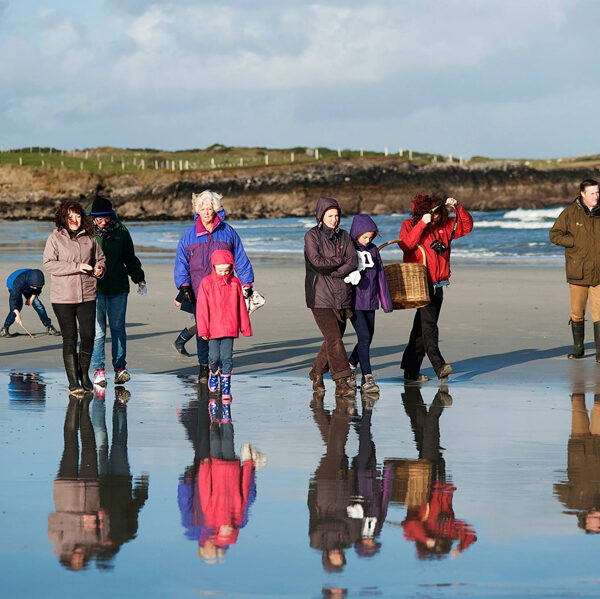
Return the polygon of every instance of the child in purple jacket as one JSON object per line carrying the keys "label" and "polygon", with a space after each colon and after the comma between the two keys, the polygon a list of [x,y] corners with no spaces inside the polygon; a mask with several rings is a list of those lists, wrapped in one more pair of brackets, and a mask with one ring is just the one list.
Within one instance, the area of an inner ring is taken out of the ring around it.
{"label": "child in purple jacket", "polygon": [[357,333],[358,341],[349,358],[349,362],[355,379],[355,370],[359,361],[362,373],[361,392],[378,392],[379,390],[372,373],[370,361],[370,346],[374,335],[375,317],[375,311],[381,306],[386,313],[392,311],[392,302],[379,251],[372,241],[378,233],[378,228],[374,221],[366,214],[358,214],[353,219],[350,234],[359,255],[359,270],[351,273],[344,281],[354,284],[352,306],[353,315],[351,321]]}

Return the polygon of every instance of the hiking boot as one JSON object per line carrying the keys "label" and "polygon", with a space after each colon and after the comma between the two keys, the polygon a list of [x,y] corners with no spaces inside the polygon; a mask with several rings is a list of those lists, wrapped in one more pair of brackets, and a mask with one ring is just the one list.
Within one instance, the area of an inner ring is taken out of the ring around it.
{"label": "hiking boot", "polygon": [[115,384],[122,384],[128,382],[131,378],[130,374],[126,368],[127,367],[121,367],[116,369],[115,374]]}
{"label": "hiking boot", "polygon": [[105,387],[107,383],[106,378],[106,374],[105,369],[96,369],[93,376],[93,384],[98,386]]}
{"label": "hiking boot", "polygon": [[356,384],[357,377],[356,370],[357,370],[355,365],[354,367],[351,363],[350,366],[351,373],[349,379],[350,382]]}
{"label": "hiking boot", "polygon": [[429,377],[419,372],[420,373],[413,373],[406,371],[404,371],[404,379],[405,381],[416,382],[420,383],[429,381]]}
{"label": "hiking boot", "polygon": [[[567,355],[568,359],[578,359],[584,356],[584,321],[576,322],[569,320],[572,330],[573,342],[573,346],[572,351]],[[594,323],[594,332],[596,336],[596,323]],[[598,344],[596,347],[598,348]]]}
{"label": "hiking boot", "polygon": [[185,348],[185,344],[194,336],[189,334],[187,327],[186,329],[183,329],[172,345],[173,349],[180,355],[184,357],[194,357],[190,354],[189,354]]}
{"label": "hiking boot", "polygon": [[438,378],[440,382],[445,382],[448,380],[448,376],[452,373],[452,366],[449,364],[444,364],[440,369],[437,374]]}
{"label": "hiking boot", "polygon": [[208,380],[209,372],[209,368],[208,364],[200,364],[199,367],[198,381],[201,382],[207,382]]}
{"label": "hiking boot", "polygon": [[371,392],[363,394],[362,399],[362,403],[363,411],[367,411],[372,410],[375,404],[379,399],[379,392]]}
{"label": "hiking boot", "polygon": [[361,384],[361,392],[379,392],[379,387],[376,383],[374,378],[372,374],[367,374],[362,377]]}
{"label": "hiking boot", "polygon": [[47,334],[53,336],[60,336],[62,335],[61,332],[56,329],[55,328],[52,324],[51,324],[46,327],[47,331]]}
{"label": "hiking boot", "polygon": [[114,390],[115,392],[115,399],[118,404],[125,406],[131,397],[131,393],[125,387],[121,386],[115,386]]}
{"label": "hiking boot", "polygon": [[221,380],[221,387],[222,399],[224,400],[228,399],[231,400],[231,374],[221,374],[220,378]]}
{"label": "hiking boot", "polygon": [[343,377],[335,380],[335,388],[336,386],[335,394],[339,396],[354,395],[356,392],[356,387],[349,381],[349,377]]}
{"label": "hiking boot", "polygon": [[209,371],[208,382],[208,388],[209,392],[215,393],[218,391],[219,383],[219,376],[218,369],[215,373],[211,370]]}
{"label": "hiking boot", "polygon": [[315,372],[312,368],[309,373],[309,377],[313,383],[313,391],[324,391],[325,389],[323,378],[323,374]]}
{"label": "hiking boot", "polygon": [[9,331],[8,327],[4,326],[0,329],[0,337],[6,337],[10,338],[12,336],[9,332]]}
{"label": "hiking boot", "polygon": [[453,400],[446,385],[441,385],[438,390],[435,396],[433,401],[438,403],[444,407],[452,406]]}
{"label": "hiking boot", "polygon": [[221,422],[230,422],[231,420],[231,400],[224,399],[222,402],[222,413]]}
{"label": "hiking boot", "polygon": [[600,321],[598,321],[593,323],[594,333],[595,346],[596,354],[596,363],[600,363]]}

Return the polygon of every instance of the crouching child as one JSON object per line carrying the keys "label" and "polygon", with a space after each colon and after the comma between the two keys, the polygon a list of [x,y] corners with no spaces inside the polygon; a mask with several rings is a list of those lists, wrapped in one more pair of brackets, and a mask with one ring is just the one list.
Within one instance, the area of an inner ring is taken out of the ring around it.
{"label": "crouching child", "polygon": [[[212,273],[203,279],[200,285],[196,304],[197,334],[209,342],[209,369],[208,388],[210,392],[216,393],[221,382],[222,416],[225,421],[231,418],[230,405],[232,400],[231,391],[231,376],[233,365],[233,343],[241,331],[242,335],[248,337],[253,335],[240,281],[233,273],[235,264],[232,253],[227,250],[216,250],[211,257]],[[218,405],[213,395],[209,402],[209,412],[213,420],[218,418]]]}

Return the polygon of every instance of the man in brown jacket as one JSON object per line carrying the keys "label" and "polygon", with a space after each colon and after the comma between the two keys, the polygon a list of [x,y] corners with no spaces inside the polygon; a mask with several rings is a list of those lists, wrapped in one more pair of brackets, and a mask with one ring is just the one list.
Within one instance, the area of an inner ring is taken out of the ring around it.
{"label": "man in brown jacket", "polygon": [[571,315],[570,321],[574,343],[572,351],[568,355],[569,359],[581,358],[584,354],[584,319],[587,301],[589,296],[589,307],[593,322],[596,351],[596,362],[600,363],[600,213],[596,212],[599,196],[599,183],[591,178],[580,182],[580,195],[559,215],[549,234],[551,243],[565,247],[566,276],[570,289]]}

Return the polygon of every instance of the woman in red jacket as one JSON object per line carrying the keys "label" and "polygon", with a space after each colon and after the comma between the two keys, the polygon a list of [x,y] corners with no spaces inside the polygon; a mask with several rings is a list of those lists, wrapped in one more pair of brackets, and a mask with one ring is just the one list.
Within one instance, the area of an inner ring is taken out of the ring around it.
{"label": "woman in red jacket", "polygon": [[[414,197],[411,219],[404,221],[400,233],[400,246],[404,253],[404,262],[423,263],[422,248],[426,256],[429,290],[431,302],[428,306],[417,309],[408,343],[402,358],[401,367],[404,371],[404,380],[419,381],[429,380],[420,371],[423,358],[427,355],[440,381],[445,381],[452,370],[452,366],[444,361],[438,346],[439,331],[438,323],[443,297],[443,287],[449,285],[451,244],[452,240],[470,233],[473,227],[473,220],[470,214],[451,197],[444,202],[440,197],[420,194]],[[450,219],[448,212],[448,206],[454,211],[456,216]]]}
{"label": "woman in red jacket", "polygon": [[[209,349],[208,357],[210,370],[208,381],[208,390],[213,393],[217,392],[220,372],[223,418],[229,421],[231,397],[230,386],[233,363],[232,356],[234,338],[238,338],[240,330],[245,337],[252,336],[252,330],[240,280],[233,273],[235,265],[231,251],[218,249],[211,256],[213,272],[202,280],[199,288],[196,306],[197,332],[198,336],[208,341]],[[216,400],[209,401],[209,411],[212,418],[216,419],[218,410]]]}

